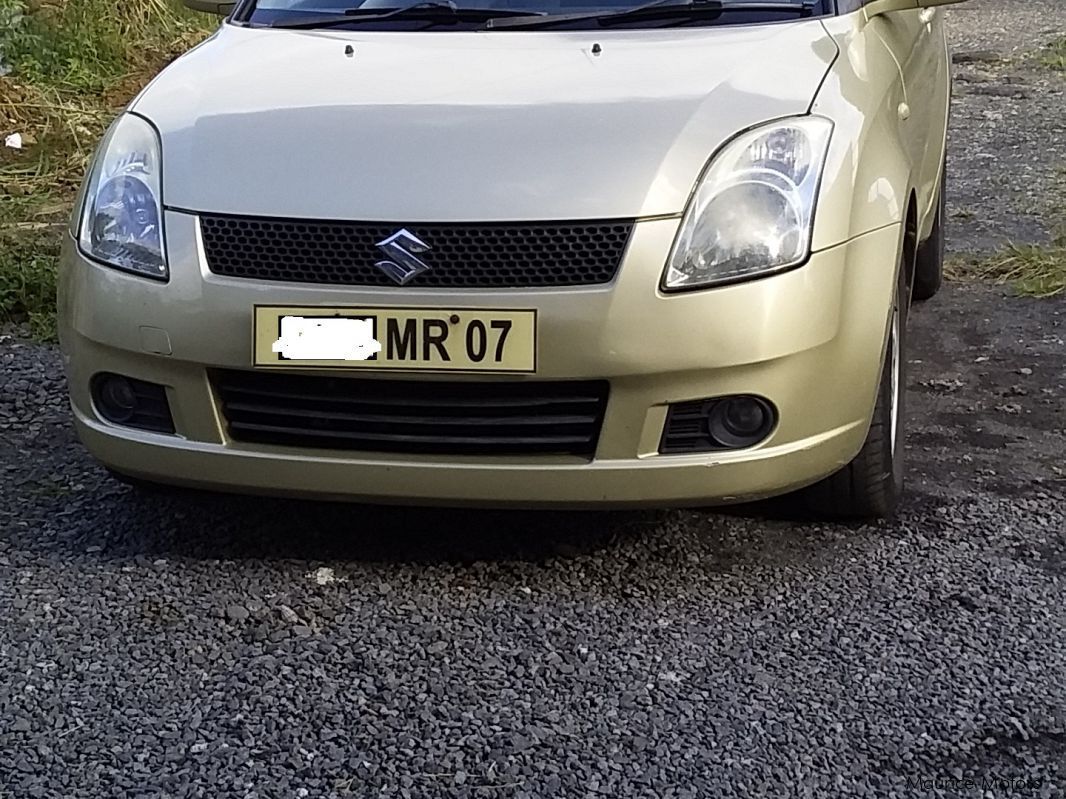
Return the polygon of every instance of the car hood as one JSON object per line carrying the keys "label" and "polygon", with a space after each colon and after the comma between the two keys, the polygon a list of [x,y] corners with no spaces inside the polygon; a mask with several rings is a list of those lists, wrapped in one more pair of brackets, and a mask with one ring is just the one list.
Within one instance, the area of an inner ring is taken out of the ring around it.
{"label": "car hood", "polygon": [[609,219],[680,213],[710,155],[735,133],[767,120],[806,112],[838,50],[818,20],[804,22],[662,31],[591,32],[395,33],[246,29],[229,25],[170,66],[135,100],[132,109],[155,123],[162,139],[164,203],[169,207],[201,212],[398,222]]}

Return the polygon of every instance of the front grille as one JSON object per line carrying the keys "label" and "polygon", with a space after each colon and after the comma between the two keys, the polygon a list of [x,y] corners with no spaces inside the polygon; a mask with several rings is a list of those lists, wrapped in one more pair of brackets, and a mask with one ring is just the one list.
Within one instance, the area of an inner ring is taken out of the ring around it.
{"label": "front grille", "polygon": [[385,380],[225,370],[212,375],[233,440],[266,444],[364,451],[472,455],[566,454],[591,457],[596,448],[607,399],[608,385],[605,381],[527,382],[451,382],[416,380]]}
{"label": "front grille", "polygon": [[[417,256],[430,267],[410,281],[414,286],[449,288],[514,288],[577,286],[609,283],[615,277],[633,228],[633,221],[611,221],[520,224],[435,224],[411,225],[406,228],[431,248]],[[374,265],[386,258],[376,245],[403,228],[402,224],[294,220],[208,215],[200,217],[202,238],[209,269],[219,275],[280,281],[367,286],[396,286],[394,281]]]}

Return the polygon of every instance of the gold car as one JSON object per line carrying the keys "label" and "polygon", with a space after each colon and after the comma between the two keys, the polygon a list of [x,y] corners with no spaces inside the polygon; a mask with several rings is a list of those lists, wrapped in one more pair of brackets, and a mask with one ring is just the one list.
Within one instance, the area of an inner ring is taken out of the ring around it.
{"label": "gold car", "polygon": [[402,4],[381,0],[242,0],[236,3],[186,1],[228,15],[216,34],[164,70],[131,104],[103,139],[76,206],[61,268],[59,329],[80,440],[114,473],[128,479],[241,492],[405,503],[536,506],[703,505],[744,501],[795,491],[809,507],[830,517],[891,514],[902,490],[906,324],[910,302],[936,293],[942,274],[945,141],[951,84],[942,0],[659,0],[499,0]]}

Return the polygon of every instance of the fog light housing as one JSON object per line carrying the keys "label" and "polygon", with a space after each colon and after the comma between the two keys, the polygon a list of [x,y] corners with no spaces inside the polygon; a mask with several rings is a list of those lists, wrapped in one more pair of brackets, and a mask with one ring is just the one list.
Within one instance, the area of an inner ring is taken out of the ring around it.
{"label": "fog light housing", "polygon": [[174,433],[174,426],[164,386],[110,373],[101,373],[94,376],[89,387],[95,408],[101,418],[114,424],[156,432]]}
{"label": "fog light housing", "polygon": [[105,375],[100,377],[98,395],[98,405],[101,412],[108,420],[118,423],[124,423],[130,420],[135,414],[137,403],[137,398],[128,379],[119,375]]}
{"label": "fog light housing", "polygon": [[750,395],[736,395],[675,404],[669,407],[659,450],[661,454],[674,454],[741,449],[754,446],[767,438],[777,423],[777,412],[772,403],[761,397]]}

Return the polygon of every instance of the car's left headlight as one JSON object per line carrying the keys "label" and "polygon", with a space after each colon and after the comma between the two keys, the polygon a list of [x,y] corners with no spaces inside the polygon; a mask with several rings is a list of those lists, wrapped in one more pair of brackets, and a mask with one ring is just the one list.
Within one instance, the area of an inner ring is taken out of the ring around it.
{"label": "car's left headlight", "polygon": [[663,277],[663,290],[671,291],[699,288],[772,274],[800,265],[809,258],[815,206],[833,126],[832,122],[822,117],[807,116],[781,120],[743,133],[724,147],[711,161],[700,180],[686,210]]}
{"label": "car's left headlight", "polygon": [[156,130],[143,118],[126,113],[112,125],[101,144],[86,184],[80,222],[79,243],[83,252],[94,259],[123,270],[166,281],[168,274],[162,225],[160,141]]}

